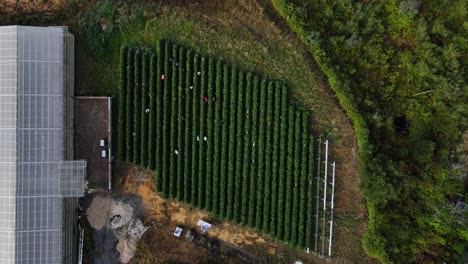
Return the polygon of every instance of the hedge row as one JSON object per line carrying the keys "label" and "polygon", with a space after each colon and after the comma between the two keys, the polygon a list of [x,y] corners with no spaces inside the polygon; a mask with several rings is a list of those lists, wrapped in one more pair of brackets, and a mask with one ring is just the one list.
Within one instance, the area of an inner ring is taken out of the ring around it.
{"label": "hedge row", "polygon": [[[214,108],[214,125],[213,134],[214,148],[213,153],[220,153],[222,150],[222,141],[221,143],[222,136],[221,131],[222,115],[222,103],[221,99],[222,95],[223,65],[221,61],[217,61],[216,65],[215,74],[216,74],[215,81],[215,89],[214,96],[216,102]],[[220,206],[220,179],[219,175],[222,173],[221,166],[221,159],[220,155],[214,155],[213,160],[213,190],[212,207],[212,211],[215,216],[219,216]]]}
{"label": "hedge row", "polygon": [[[256,103],[252,105],[251,116],[252,114],[252,120],[251,124],[253,125],[251,136],[252,147],[248,146],[251,151],[251,155],[250,186],[249,206],[248,215],[248,226],[255,226],[256,206],[256,198],[258,194],[256,193],[257,187],[257,166],[258,162],[257,161],[258,158],[257,149],[254,147],[258,137],[257,134],[258,129],[253,129],[254,127],[257,128],[259,113],[259,105]],[[254,76],[253,89],[252,94],[253,102],[258,102],[259,100],[259,80],[258,76]]]}
{"label": "hedge row", "polygon": [[126,144],[125,140],[126,136],[125,131],[126,133],[126,123],[127,119],[125,117],[126,110],[127,86],[127,59],[128,49],[129,48],[125,47],[121,49],[120,66],[120,75],[119,92],[118,115],[118,142],[117,148],[118,152],[118,156],[117,156],[119,160],[126,160]]}
{"label": "hedge row", "polygon": [[313,202],[315,193],[310,183],[314,174],[314,148],[309,129],[310,125],[309,113],[299,109],[289,101],[287,88],[280,83],[260,79],[257,75],[243,71],[220,60],[201,56],[192,51],[162,40],[158,45],[158,53],[132,48],[122,48],[120,90],[118,136],[119,158],[157,171],[157,188],[165,197],[174,198],[213,212],[216,218],[229,220],[253,227],[280,240],[302,247],[310,247],[312,243]]}
{"label": "hedge row", "polygon": [[[279,172],[280,154],[280,133],[273,133],[272,152],[272,165],[271,171],[272,183],[271,189],[272,191],[271,196],[270,223],[269,231],[272,236],[276,236],[277,232],[277,227],[278,197],[278,189],[280,176]],[[273,118],[271,122],[273,131],[280,131],[280,121],[282,106],[282,102],[286,100],[287,96],[282,94],[283,89],[280,83],[276,83],[275,92],[274,96],[275,100],[272,114]]]}
{"label": "hedge row", "polygon": [[141,84],[142,76],[141,72],[142,68],[142,55],[140,50],[136,50],[134,57],[134,83],[133,90],[134,94],[133,109],[134,109],[133,114],[133,128],[132,132],[133,138],[133,163],[140,164],[140,159],[141,136],[136,136],[141,130],[141,115],[140,111],[138,111],[141,107],[141,95],[142,89]]}
{"label": "hedge row", "polygon": [[[214,105],[215,101],[214,92],[214,74],[215,67],[213,59],[210,57],[208,60],[208,78],[207,91],[206,96],[208,97],[207,108],[207,136],[206,153],[213,153],[213,144],[214,136],[213,138],[214,114]],[[213,156],[207,155],[205,158],[206,162],[206,166],[205,183],[206,184],[205,189],[205,210],[212,211],[213,189]]]}
{"label": "hedge row", "polygon": [[198,199],[198,179],[197,175],[199,174],[198,169],[200,138],[199,128],[200,126],[200,99],[199,82],[198,73],[200,70],[200,60],[198,55],[195,55],[194,60],[194,69],[192,79],[192,85],[188,87],[191,88],[193,96],[192,108],[193,112],[192,119],[192,139],[196,138],[196,140],[192,146],[192,160],[191,195],[191,199],[190,201],[192,205],[196,206],[199,204]]}
{"label": "hedge row", "polygon": [[265,136],[265,166],[264,173],[265,185],[265,189],[263,197],[263,231],[268,233],[270,229],[271,194],[272,184],[272,158],[272,136],[273,132],[270,128],[272,124],[274,101],[275,103],[274,92],[274,83],[270,82],[267,89],[266,113]]}
{"label": "hedge row", "polygon": [[154,54],[150,54],[150,59],[148,71],[148,90],[149,106],[148,129],[148,144],[146,147],[148,150],[148,168],[154,170],[156,167],[155,160],[156,162],[156,155],[157,135],[161,135],[157,131],[159,122],[157,122],[158,118],[159,112],[156,106],[157,104],[159,107],[159,103],[156,102],[157,98],[157,94],[158,90],[156,88],[156,77],[153,73],[155,72],[157,64],[156,63],[156,58]]}
{"label": "hedge row", "polygon": [[186,118],[185,105],[185,101],[182,99],[185,98],[185,75],[184,71],[185,57],[186,53],[184,47],[179,47],[178,62],[173,63],[178,73],[178,81],[177,85],[178,93],[178,111],[177,145],[176,147],[179,152],[179,156],[176,156],[177,160],[177,173],[176,192],[176,196],[178,200],[184,200],[184,187],[183,189],[185,179],[184,178],[184,165],[185,159],[183,158],[185,154],[185,122]]}
{"label": "hedge row", "polygon": [[148,53],[144,52],[142,55],[142,70],[141,75],[142,73],[141,86],[141,98],[140,113],[145,113],[145,114],[141,116],[141,126],[140,131],[141,135],[140,156],[140,165],[144,167],[148,167],[148,154],[149,152],[147,147],[148,145],[149,123],[149,113],[146,113],[146,109],[150,108],[149,107],[149,85],[148,87],[149,82],[148,78],[150,77],[148,73],[149,69],[149,62],[151,58]]}
{"label": "hedge row", "polygon": [[241,215],[241,221],[242,225],[246,225],[248,222],[248,216],[249,198],[251,195],[249,191],[250,190],[250,186],[249,178],[251,154],[250,147],[252,143],[251,136],[254,132],[251,128],[252,104],[252,73],[248,72],[246,76],[245,91],[245,112],[244,145],[243,158],[242,179],[242,187]]}
{"label": "hedge row", "polygon": [[[186,92],[185,111],[185,129],[184,134],[185,140],[183,165],[184,163],[184,178],[183,189],[184,191],[183,198],[186,202],[191,203],[191,197],[192,173],[191,169],[192,161],[192,147],[194,143],[192,132],[192,128],[193,123],[192,119],[193,113],[193,93],[189,92]],[[185,79],[185,85],[189,85],[189,86],[193,84],[193,54],[191,50],[187,50],[185,64],[186,65],[185,72],[186,70]]]}
{"label": "hedge row", "polygon": [[245,120],[244,116],[245,106],[245,98],[244,72],[239,71],[238,77],[237,90],[237,117],[236,124],[237,122],[236,133],[237,133],[236,138],[236,160],[234,188],[235,188],[234,196],[233,217],[235,222],[241,222],[241,210],[242,200],[241,196],[242,192],[243,167],[244,165],[242,162],[244,154],[243,149],[244,145],[244,126]]}
{"label": "hedge row", "polygon": [[226,217],[227,212],[226,208],[227,202],[227,184],[228,180],[227,176],[228,168],[228,157],[229,139],[229,135],[228,131],[229,127],[229,112],[230,108],[229,101],[229,93],[227,92],[230,81],[230,74],[228,66],[224,64],[223,69],[223,86],[224,92],[222,98],[222,112],[221,137],[221,150],[220,157],[221,155],[220,178],[220,209],[219,216],[221,219]]}
{"label": "hedge row", "polygon": [[127,55],[127,63],[126,72],[127,76],[126,81],[127,79],[126,88],[126,96],[125,119],[125,145],[126,143],[125,150],[125,159],[129,161],[133,160],[133,124],[132,124],[134,108],[133,105],[134,99],[133,101],[134,95],[133,91],[134,89],[133,85],[134,75],[134,52],[135,52],[133,48],[129,48]]}
{"label": "hedge row", "polygon": [[200,97],[199,101],[200,107],[200,116],[198,117],[198,121],[200,125],[199,130],[200,131],[199,138],[200,136],[199,145],[199,160],[198,183],[198,205],[201,209],[205,207],[205,189],[206,181],[205,183],[206,163],[205,164],[206,156],[206,143],[208,139],[206,134],[207,110],[207,103],[205,99],[207,96],[207,76],[206,72],[207,66],[206,57],[202,57],[201,59],[200,74],[195,78],[201,78],[200,87]]}

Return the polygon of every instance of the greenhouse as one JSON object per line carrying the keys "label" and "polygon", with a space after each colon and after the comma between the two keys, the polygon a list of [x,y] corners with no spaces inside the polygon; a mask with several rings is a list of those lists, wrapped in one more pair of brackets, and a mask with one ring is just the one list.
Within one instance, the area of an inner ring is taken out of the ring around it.
{"label": "greenhouse", "polygon": [[0,28],[0,263],[69,263],[76,262],[77,256],[77,199],[85,194],[86,160],[73,160],[73,148],[74,38],[66,27],[39,27],[5,26]]}

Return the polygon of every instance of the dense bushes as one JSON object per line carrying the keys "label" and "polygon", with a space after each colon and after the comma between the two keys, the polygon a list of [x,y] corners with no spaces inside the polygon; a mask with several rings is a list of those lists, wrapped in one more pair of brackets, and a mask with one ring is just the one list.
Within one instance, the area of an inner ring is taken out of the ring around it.
{"label": "dense bushes", "polygon": [[124,120],[125,126],[126,133],[125,131],[125,159],[129,161],[133,161],[133,124],[132,119],[133,121],[134,104],[133,106],[134,98],[133,86],[134,74],[134,54],[135,52],[133,48],[129,48],[127,55],[127,62],[126,73],[127,75],[126,92],[125,121]]}
{"label": "dense bushes", "polygon": [[[213,153],[221,153],[222,149],[222,141],[221,143],[222,135],[221,131],[222,129],[222,96],[223,92],[222,91],[223,64],[221,61],[217,61],[216,66],[215,75],[215,83],[214,102],[216,102],[214,106],[214,127],[213,134],[214,148]],[[219,216],[220,204],[220,176],[219,176],[222,172],[221,159],[220,155],[214,155],[213,160],[213,192],[212,207],[212,211],[215,216]]]}
{"label": "dense bushes", "polygon": [[118,132],[117,130],[118,138],[118,144],[117,148],[118,152],[118,156],[117,156],[119,160],[126,160],[126,144],[125,140],[126,136],[125,131],[126,133],[126,123],[127,119],[125,116],[126,103],[127,95],[126,90],[127,92],[127,57],[128,49],[129,48],[125,47],[121,49],[120,65],[120,69],[121,75],[120,73],[119,94],[119,99],[118,108],[119,106],[118,115]]}
{"label": "dense bushes", "polygon": [[250,72],[246,72],[211,57],[204,57],[182,47],[161,40],[156,55],[149,51],[132,48],[122,48],[122,63],[127,63],[126,67],[122,66],[120,107],[118,128],[123,130],[119,137],[119,158],[157,170],[157,189],[166,197],[178,199],[213,212],[214,216],[220,219],[227,219],[250,226],[286,242],[303,247],[311,247],[310,235],[304,226],[313,209],[308,202],[313,200],[315,193],[311,186],[305,183],[307,178],[314,175],[313,166],[307,166],[309,159],[314,162],[310,138],[308,114],[289,102],[287,88],[280,83],[261,79]]}
{"label": "dense bushes", "polygon": [[232,221],[233,217],[234,191],[235,166],[236,162],[235,152],[236,148],[236,121],[235,123],[236,115],[236,105],[238,96],[237,91],[237,84],[236,86],[237,78],[237,68],[234,66],[231,70],[231,75],[230,84],[231,82],[230,91],[230,105],[229,128],[228,161],[227,167],[228,169],[227,194],[227,205],[226,218]]}
{"label": "dense bushes", "polygon": [[[270,222],[269,232],[272,236],[276,236],[277,228],[277,220],[278,192],[279,180],[282,178],[279,172],[278,164],[280,163],[280,133],[273,133],[272,145],[271,172],[272,181],[271,184],[271,208],[269,211],[270,215],[264,217],[268,217]],[[268,127],[272,128],[273,131],[280,131],[280,118],[282,110],[282,101],[286,101],[287,97],[287,94],[282,94],[283,90],[281,84],[277,83],[274,89],[274,99],[273,116]]]}
{"label": "dense bushes", "polygon": [[251,123],[252,109],[252,102],[253,104],[252,95],[252,73],[248,72],[246,77],[245,92],[245,116],[244,145],[243,158],[242,183],[242,187],[241,222],[244,225],[248,223],[248,212],[249,198],[251,195],[252,190],[250,189],[249,172],[250,172],[251,154],[250,147],[252,143],[251,139],[254,132],[251,127],[253,127]]}
{"label": "dense bushes", "polygon": [[155,54],[151,54],[149,60],[148,77],[148,88],[147,95],[149,99],[149,106],[148,129],[148,144],[146,147],[148,150],[148,161],[147,159],[148,168],[154,170],[156,166],[155,163],[156,159],[156,155],[157,135],[159,135],[158,130],[158,124],[157,122],[159,113],[156,105],[160,103],[156,102],[157,99],[157,92],[156,82],[158,74],[155,74],[156,68],[157,67]]}
{"label": "dense bushes", "polygon": [[[111,54],[114,54],[116,47],[113,43],[119,41],[120,37],[119,32],[120,28],[118,15],[118,11],[111,1],[98,1],[94,7],[84,16],[80,18],[79,22],[80,32],[80,40],[87,44],[82,46],[96,59],[101,60],[109,60]],[[99,21],[104,20],[107,22],[107,27],[105,31],[101,28]]]}
{"label": "dense bushes", "polygon": [[[192,158],[192,147],[194,144],[194,139],[192,131],[193,129],[193,122],[192,118],[193,114],[193,107],[192,103],[194,98],[192,93],[193,89],[189,89],[192,91],[186,91],[185,112],[185,140],[183,165],[184,167],[184,193],[183,197],[186,202],[189,203],[191,202],[192,170],[191,172]],[[191,85],[193,88],[193,52],[190,50],[188,50],[186,56],[185,65],[186,63],[185,85],[190,87]]]}
{"label": "dense bushes", "polygon": [[146,113],[141,116],[141,128],[140,132],[142,136],[141,135],[140,156],[140,165],[144,167],[148,167],[148,145],[149,123],[148,125],[149,119],[149,112],[146,111],[146,109],[149,109],[149,78],[148,80],[149,74],[149,63],[151,58],[148,53],[144,52],[142,55],[142,63],[141,96],[141,103],[140,107],[141,109],[140,113]]}
{"label": "dense bushes", "polygon": [[[468,238],[456,231],[462,224],[457,219],[456,213],[441,224],[434,215],[447,207],[447,198],[457,193],[466,193],[450,167],[449,154],[460,134],[466,127],[466,115],[460,106],[466,104],[467,96],[463,91],[466,81],[463,61],[467,59],[462,51],[467,49],[463,25],[467,1],[456,0],[448,2],[430,0],[420,4],[416,1],[355,2],[346,0],[332,1],[273,0],[273,4],[307,46],[325,75],[354,126],[358,142],[361,171],[362,190],[367,199],[369,212],[369,223],[363,244],[368,254],[385,262],[413,262],[418,258],[423,261],[427,259],[438,262],[453,262]],[[443,225],[444,232],[435,227]],[[413,206],[418,209],[406,211]],[[456,184],[447,184],[448,179]]]}
{"label": "dense bushes", "polygon": [[278,175],[280,175],[279,180],[278,189],[278,196],[277,223],[276,237],[280,239],[284,238],[284,232],[285,232],[283,228],[285,220],[285,206],[284,199],[285,201],[286,173],[286,163],[288,155],[287,147],[290,142],[287,137],[291,133],[288,133],[288,128],[290,128],[288,122],[288,104],[286,99],[287,97],[287,91],[285,87],[282,87],[282,97],[281,99],[282,103],[281,107],[280,124],[280,136],[281,140],[279,150],[279,156]]}

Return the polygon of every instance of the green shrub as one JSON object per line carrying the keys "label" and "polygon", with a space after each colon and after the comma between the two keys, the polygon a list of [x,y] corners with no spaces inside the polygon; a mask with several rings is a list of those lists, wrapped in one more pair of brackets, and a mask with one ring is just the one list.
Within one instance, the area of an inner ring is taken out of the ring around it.
{"label": "green shrub", "polygon": [[227,194],[227,206],[226,219],[233,220],[234,198],[234,184],[236,160],[235,152],[236,146],[235,142],[236,142],[236,120],[237,100],[238,96],[237,91],[237,83],[236,81],[238,72],[236,67],[234,65],[231,70],[230,88],[230,106],[229,129],[229,137],[228,160],[228,180],[227,187],[228,185]]}
{"label": "green shrub", "polygon": [[[193,57],[193,51],[189,49],[186,54],[185,67],[186,72],[185,77],[185,86],[184,88],[186,92],[185,111],[185,130],[184,161],[184,185],[183,183],[184,196],[183,194],[184,199],[187,203],[191,203],[192,185],[192,179],[193,175],[191,170],[192,164],[192,148],[196,143],[194,140],[193,131],[193,122],[192,118],[193,114],[193,103],[194,99],[193,94],[193,70],[192,72],[194,62]],[[183,64],[180,64],[182,68]],[[192,86],[192,89],[189,87]]]}
{"label": "green shrub", "polygon": [[221,160],[222,150],[222,144],[221,139],[222,135],[221,130],[222,132],[222,91],[223,63],[219,59],[216,64],[215,75],[215,106],[213,138],[214,146],[213,155],[214,153],[213,162],[213,188],[212,211],[214,216],[216,217],[219,215],[220,201],[220,175],[222,172]]}
{"label": "green shrub", "polygon": [[293,107],[289,107],[288,120],[289,127],[287,135],[288,135],[288,139],[286,167],[286,184],[285,191],[286,195],[284,217],[284,227],[283,225],[284,233],[284,237],[280,238],[288,242],[291,238],[291,227],[292,205],[293,197],[292,190],[293,192],[294,170],[294,151],[295,143],[296,121],[295,117],[297,113]]}
{"label": "green shrub", "polygon": [[[256,210],[257,192],[256,192],[258,184],[257,185],[258,151],[258,137],[257,130],[252,129],[251,138],[252,145],[251,150],[251,160],[250,183],[249,207],[248,214],[248,225],[252,227],[255,226],[256,220]],[[251,113],[252,119],[252,124],[258,124],[259,114],[259,98],[260,94],[259,83],[259,77],[255,75],[253,80],[252,99],[252,109]],[[254,145],[257,144],[257,147]]]}
{"label": "green shrub", "polygon": [[136,50],[135,54],[134,63],[134,87],[133,92],[134,90],[133,107],[133,119],[134,123],[133,132],[134,137],[133,146],[133,163],[140,164],[140,160],[141,134],[141,94],[142,90],[141,83],[142,78],[141,74],[142,68],[142,54],[140,50]]}
{"label": "green shrub", "polygon": [[252,73],[248,72],[246,76],[245,93],[245,125],[244,134],[245,140],[244,142],[242,178],[242,192],[241,215],[241,224],[245,226],[248,222],[249,195],[252,191],[249,190],[249,176],[251,160],[251,151],[252,143],[251,139],[254,132],[251,128],[252,104],[253,103],[252,96]]}
{"label": "green shrub", "polygon": [[158,51],[155,80],[156,84],[155,88],[156,90],[156,129],[157,127],[155,135],[157,143],[155,147],[156,148],[155,157],[155,165],[156,169],[160,172],[157,178],[157,189],[162,193],[163,179],[162,175],[163,169],[163,148],[164,144],[165,136],[163,128],[164,120],[166,112],[164,108],[165,99],[164,80],[161,79],[161,75],[164,73],[164,69],[165,49],[165,41],[158,41]]}
{"label": "green shrub", "polygon": [[292,195],[292,202],[291,233],[290,240],[292,245],[297,245],[298,220],[299,208],[299,193],[301,174],[300,163],[301,165],[301,151],[303,148],[301,140],[301,134],[303,130],[302,117],[302,113],[296,110],[295,125],[294,153],[294,161]]}
{"label": "green shrub", "polygon": [[[162,82],[163,94],[163,117],[162,121],[163,127],[161,135],[162,149],[160,153],[161,155],[162,163],[160,177],[162,177],[162,186],[161,191],[165,197],[169,197],[170,193],[169,184],[170,186],[170,177],[169,168],[170,164],[169,159],[174,150],[170,148],[170,128],[171,112],[170,114],[171,105],[170,96],[171,98],[170,80],[169,76],[170,70],[169,63],[169,59],[172,55],[172,51],[171,46],[169,42],[165,42],[164,45],[164,61],[163,59],[164,66],[162,69],[160,78]],[[163,81],[162,75],[166,76]]]}
{"label": "green shrub", "polygon": [[274,98],[274,104],[271,120],[271,124],[267,127],[272,127],[271,156],[271,203],[269,211],[265,210],[269,216],[264,216],[269,218],[269,232],[273,237],[276,236],[277,228],[277,217],[279,176],[278,169],[279,159],[280,131],[280,123],[282,96],[281,84],[278,82],[274,85],[272,98]]}
{"label": "green shrub", "polygon": [[129,48],[128,52],[127,61],[127,90],[126,95],[127,93],[126,104],[126,134],[125,132],[126,138],[126,161],[133,161],[133,137],[134,139],[133,122],[130,121],[133,120],[134,104],[133,106],[134,94],[133,90],[134,80],[134,59],[135,51],[133,48]]}
{"label": "green shrub", "polygon": [[302,145],[301,143],[302,151],[300,163],[301,165],[301,171],[300,178],[298,182],[298,200],[299,198],[298,206],[299,210],[298,229],[298,240],[297,245],[304,248],[305,244],[305,238],[306,234],[305,225],[305,219],[310,213],[307,207],[307,195],[309,186],[308,185],[308,176],[314,171],[310,171],[311,168],[308,167],[309,163],[309,159],[313,161],[313,155],[309,157],[309,147],[310,135],[309,131],[310,121],[309,115],[307,112],[303,112],[302,115]]}
{"label": "green shrub", "polygon": [[177,157],[177,169],[176,196],[178,200],[184,200],[184,173],[185,151],[184,141],[185,137],[185,121],[186,117],[185,108],[185,102],[186,98],[185,91],[185,59],[186,53],[184,48],[180,46],[179,50],[178,57],[174,62],[175,69],[178,73],[177,90],[178,88],[178,113],[177,144],[176,148],[178,149],[179,153]]}
{"label": "green shrub", "polygon": [[214,74],[215,66],[212,56],[208,60],[208,71],[207,73],[208,77],[207,92],[206,96],[208,97],[207,108],[207,137],[206,164],[206,189],[205,206],[206,210],[210,211],[212,210],[213,190],[213,143],[214,139],[213,132],[213,126],[216,126],[218,124],[213,124],[214,118],[214,100],[213,102],[215,87],[214,89],[215,72]]}
{"label": "green shrub", "polygon": [[262,226],[263,222],[262,220],[263,206],[263,197],[265,190],[265,177],[264,173],[265,167],[265,131],[267,91],[267,82],[262,79],[260,87],[260,99],[258,125],[258,140],[256,148],[258,148],[258,171],[257,178],[258,176],[257,189],[256,216],[256,222],[255,226],[257,230],[262,230]]}
{"label": "green shrub", "polygon": [[313,183],[314,185],[313,175],[315,175],[314,162],[315,162],[314,155],[314,138],[310,137],[308,148],[308,174],[305,176],[310,180],[306,180],[304,183],[307,187],[306,186],[307,192],[306,194],[307,198],[307,209],[305,231],[305,247],[312,248],[313,240],[313,231],[317,231],[313,229],[314,218],[314,209],[316,209],[314,206],[314,196],[317,195],[316,190],[314,193]]}
{"label": "green shrub", "polygon": [[156,84],[158,76],[157,73],[157,59],[155,55],[151,54],[149,58],[149,64],[148,73],[149,77],[148,84],[149,108],[150,110],[148,120],[148,145],[146,146],[147,152],[148,150],[147,165],[148,169],[152,170],[156,169],[156,149],[158,142],[157,137],[159,133],[158,129],[159,125],[157,121],[159,114],[157,104],[159,104],[157,97],[159,93],[157,90]]}
{"label": "green shrub", "polygon": [[225,218],[227,214],[227,187],[228,177],[227,179],[228,171],[228,162],[229,158],[228,154],[229,144],[229,114],[230,106],[229,93],[227,92],[230,82],[230,70],[226,63],[223,67],[223,88],[224,92],[222,98],[222,122],[221,155],[220,188],[220,210],[219,215],[221,219]]}
{"label": "green shrub", "polygon": [[[170,153],[169,185],[169,195],[172,199],[176,197],[177,183],[177,166],[179,158],[180,151],[179,150],[178,141],[178,122],[179,118],[178,114],[178,103],[179,99],[178,94],[178,70],[176,66],[176,61],[178,57],[179,48],[175,44],[172,47],[172,55],[170,58],[170,63],[169,68],[170,75],[169,77],[171,81],[171,94],[170,96],[171,100],[170,117],[171,115],[170,124],[170,132],[169,136],[170,146],[170,152],[165,155],[167,155]],[[179,154],[175,152],[179,152]]]}
{"label": "green shrub", "polygon": [[204,196],[206,189],[206,142],[204,139],[207,135],[206,129],[207,115],[207,102],[205,102],[204,98],[207,97],[207,65],[206,58],[202,56],[200,71],[202,75],[197,78],[201,78],[200,91],[200,97],[199,101],[200,107],[200,115],[199,119],[200,125],[200,131],[199,164],[199,168],[198,175],[199,179],[198,186],[198,207],[205,208],[205,198]]}
{"label": "green shrub", "polygon": [[271,82],[269,82],[267,88],[266,111],[265,134],[265,163],[264,176],[265,186],[263,206],[263,233],[270,233],[270,217],[272,198],[272,183],[274,180],[272,177],[272,144],[273,146],[272,138],[272,134],[275,132],[271,128],[273,124],[273,112],[275,103],[274,92],[274,84]]}
{"label": "green shrub", "polygon": [[126,160],[125,138],[126,138],[125,132],[126,130],[126,122],[128,122],[126,118],[126,114],[125,109],[126,111],[127,85],[127,57],[128,49],[129,48],[125,47],[121,49],[120,56],[121,54],[120,61],[120,80],[119,85],[118,122],[118,132],[117,130],[118,138],[118,148],[117,146],[118,158],[120,160]]}
{"label": "green shrub", "polygon": [[285,86],[281,86],[281,105],[280,128],[280,144],[279,151],[280,155],[279,158],[278,173],[279,177],[278,200],[277,218],[278,220],[276,237],[280,239],[284,239],[285,211],[285,191],[287,176],[287,168],[286,164],[288,155],[287,154],[287,147],[289,143],[289,138],[290,134],[288,128],[289,128],[288,117],[289,111],[288,104],[288,100],[287,89]]}
{"label": "green shrub", "polygon": [[200,124],[200,103],[202,96],[200,92],[200,80],[197,74],[200,70],[200,64],[199,55],[195,53],[194,58],[194,67],[192,84],[193,88],[193,103],[192,108],[193,112],[192,121],[192,138],[195,140],[198,136],[198,140],[193,142],[192,151],[192,182],[191,189],[192,193],[191,198],[191,202],[194,206],[198,206],[200,203],[198,196],[198,187],[199,183],[198,179],[199,175],[199,160],[200,138],[200,134],[199,130]]}
{"label": "green shrub", "polygon": [[149,109],[150,105],[149,98],[149,65],[151,56],[148,52],[144,52],[142,56],[142,77],[141,82],[142,80],[141,87],[142,90],[141,95],[141,104],[140,108],[141,108],[140,114],[141,118],[141,128],[140,132],[141,136],[140,157],[140,162],[141,166],[146,167],[148,166],[148,143],[149,123],[148,125],[150,113],[146,113],[146,109]]}
{"label": "green shrub", "polygon": [[233,218],[235,222],[239,223],[241,219],[241,208],[242,200],[241,196],[242,192],[242,181],[243,177],[242,173],[242,169],[244,165],[242,162],[243,158],[243,151],[241,151],[244,145],[244,141],[245,133],[244,129],[245,99],[245,86],[244,79],[245,73],[240,70],[238,75],[237,92],[237,117],[235,121],[237,125],[236,132],[237,130],[236,143],[236,163],[235,167],[234,196],[234,201]]}

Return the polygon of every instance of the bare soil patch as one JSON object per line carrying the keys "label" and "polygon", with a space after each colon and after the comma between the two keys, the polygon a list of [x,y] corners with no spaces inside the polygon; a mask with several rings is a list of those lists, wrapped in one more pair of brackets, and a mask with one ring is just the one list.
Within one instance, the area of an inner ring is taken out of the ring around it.
{"label": "bare soil patch", "polygon": [[[75,158],[87,160],[88,187],[91,189],[108,189],[110,173],[109,169],[111,136],[110,133],[108,97],[75,97],[75,127],[74,142]],[[101,138],[105,140],[105,146],[101,148],[100,143]],[[101,156],[102,151],[106,151],[106,157]]]}

